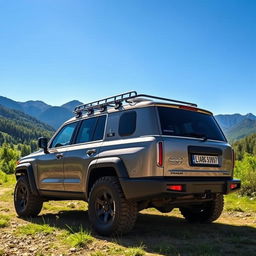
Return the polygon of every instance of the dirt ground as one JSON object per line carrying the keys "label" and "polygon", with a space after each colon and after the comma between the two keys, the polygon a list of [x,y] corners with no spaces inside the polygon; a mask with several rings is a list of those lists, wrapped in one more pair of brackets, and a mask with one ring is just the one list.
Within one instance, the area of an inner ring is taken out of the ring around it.
{"label": "dirt ground", "polygon": [[[132,232],[125,236],[108,238],[99,236],[92,231],[87,214],[87,204],[83,202],[67,201],[45,203],[42,211],[39,217],[32,219],[21,219],[16,216],[13,205],[12,198],[12,194],[13,188],[7,188],[0,185],[0,216],[8,216],[9,220],[7,225],[0,227],[0,256],[9,255],[35,256],[52,255],[89,255],[94,256],[117,255],[133,256],[148,255],[193,255],[197,256],[230,255],[242,255],[251,256],[256,255],[256,213],[252,211],[245,212],[241,211],[224,211],[222,215],[215,223],[209,224],[189,224],[183,219],[178,210],[175,210],[168,214],[163,214],[154,209],[145,210],[140,213],[136,224]],[[73,246],[69,243],[67,238],[73,233],[79,232],[84,229],[90,233],[93,241],[80,247]],[[34,229],[30,224],[38,224],[46,228],[47,230]],[[26,226],[32,230],[26,231]]]}

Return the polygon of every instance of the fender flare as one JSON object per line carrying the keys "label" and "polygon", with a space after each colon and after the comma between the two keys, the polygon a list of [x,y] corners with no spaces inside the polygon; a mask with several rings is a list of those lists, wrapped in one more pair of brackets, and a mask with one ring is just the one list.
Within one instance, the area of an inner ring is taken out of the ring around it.
{"label": "fender flare", "polygon": [[30,163],[24,163],[20,164],[16,167],[15,172],[16,179],[18,180],[18,177],[25,174],[27,176],[31,191],[31,193],[35,196],[39,196],[39,193],[36,185],[35,178],[32,166]]}
{"label": "fender flare", "polygon": [[88,189],[89,185],[89,181],[93,170],[103,168],[113,168],[115,171],[118,178],[128,178],[129,176],[126,168],[123,162],[120,158],[116,157],[104,157],[106,158],[101,158],[93,160],[89,165],[87,171],[85,183],[86,187],[86,198],[90,197],[89,196],[88,193],[89,193]]}

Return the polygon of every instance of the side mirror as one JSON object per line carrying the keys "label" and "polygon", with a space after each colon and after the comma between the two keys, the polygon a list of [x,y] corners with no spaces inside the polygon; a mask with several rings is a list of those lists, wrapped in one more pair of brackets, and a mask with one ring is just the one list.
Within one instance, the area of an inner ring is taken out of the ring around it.
{"label": "side mirror", "polygon": [[40,137],[38,140],[38,147],[43,149],[45,154],[49,153],[48,150],[48,139],[44,137]]}

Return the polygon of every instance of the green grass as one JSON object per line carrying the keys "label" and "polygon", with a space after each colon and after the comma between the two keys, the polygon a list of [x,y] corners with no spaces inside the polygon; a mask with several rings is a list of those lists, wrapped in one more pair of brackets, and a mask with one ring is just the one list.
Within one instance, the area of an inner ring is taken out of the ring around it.
{"label": "green grass", "polygon": [[51,227],[47,224],[42,224],[42,225],[31,223],[30,224],[24,225],[17,228],[16,233],[16,234],[21,235],[34,235],[39,233],[44,234],[50,234],[54,232],[55,230],[55,228]]}
{"label": "green grass", "polygon": [[127,256],[141,256],[145,255],[144,246],[141,246],[137,247],[130,247],[124,251],[124,255]]}
{"label": "green grass", "polygon": [[9,224],[10,218],[8,216],[4,215],[1,214],[0,217],[0,228],[8,227],[10,223]]}
{"label": "green grass", "polygon": [[82,227],[79,228],[81,229],[77,232],[74,232],[70,227],[70,229],[72,233],[67,236],[66,241],[73,247],[83,248],[87,248],[89,244],[93,242],[94,240],[94,239],[91,235],[91,233],[85,230],[84,231]]}
{"label": "green grass", "polygon": [[247,197],[242,197],[235,193],[236,194],[232,194],[225,196],[225,210],[229,211],[248,212],[256,212],[256,199],[251,199]]}
{"label": "green grass", "polygon": [[116,255],[119,256],[119,255],[126,256],[143,256],[147,253],[144,250],[144,246],[132,247],[125,248],[118,245],[113,245],[115,246],[107,246],[107,248],[102,249],[104,250],[93,252],[89,255],[92,256],[107,256],[111,255],[112,256]]}
{"label": "green grass", "polygon": [[0,249],[0,256],[3,256],[5,254],[4,250]]}
{"label": "green grass", "polygon": [[8,181],[8,177],[5,173],[0,170],[0,185],[2,185]]}

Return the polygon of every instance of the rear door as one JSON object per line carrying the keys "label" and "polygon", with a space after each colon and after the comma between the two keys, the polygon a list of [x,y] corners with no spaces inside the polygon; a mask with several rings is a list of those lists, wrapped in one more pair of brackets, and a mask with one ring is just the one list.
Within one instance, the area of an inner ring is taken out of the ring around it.
{"label": "rear door", "polygon": [[162,107],[158,107],[159,118],[162,132],[164,159],[164,176],[203,176],[201,177],[231,176],[233,168],[232,157],[232,151],[215,119],[210,113],[201,111],[196,108],[186,109]]}
{"label": "rear door", "polygon": [[99,151],[103,141],[106,119],[106,115],[95,117],[86,119],[81,121],[81,124],[75,140],[75,143],[68,147],[67,151],[64,154],[64,188],[66,191],[81,192],[85,192],[85,180],[86,172],[91,161],[98,158]]}

